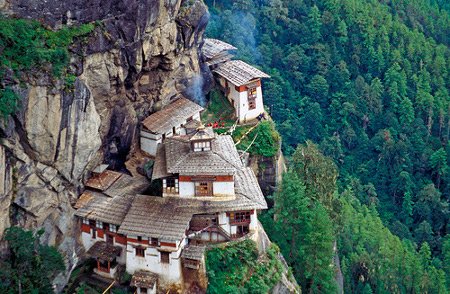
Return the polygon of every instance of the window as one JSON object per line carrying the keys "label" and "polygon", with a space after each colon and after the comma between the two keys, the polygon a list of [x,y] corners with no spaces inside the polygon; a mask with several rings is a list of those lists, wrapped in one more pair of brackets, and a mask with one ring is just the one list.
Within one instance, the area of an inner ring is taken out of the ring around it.
{"label": "window", "polygon": [[200,182],[196,182],[195,184],[195,188],[196,196],[211,196],[213,195],[212,182],[206,181],[202,181]]}
{"label": "window", "polygon": [[210,151],[211,149],[211,142],[209,141],[202,141],[198,142],[195,142],[194,145],[194,151]]}
{"label": "window", "polygon": [[142,241],[142,237],[140,236],[137,237],[138,242],[141,242]]}
{"label": "window", "polygon": [[96,221],[96,227],[100,229],[103,229],[103,222],[99,221]]}
{"label": "window", "polygon": [[168,193],[173,192],[178,193],[179,189],[179,182],[177,178],[166,178],[168,179],[163,179],[163,188],[166,193]]}
{"label": "window", "polygon": [[150,245],[154,246],[158,246],[158,238],[151,238],[150,241]]}
{"label": "window", "polygon": [[147,288],[145,288],[141,287],[140,289],[140,293],[143,294],[147,294],[148,292],[147,293]]}
{"label": "window", "polygon": [[95,239],[96,237],[96,232],[95,228],[92,228],[92,238]]}
{"label": "window", "polygon": [[252,88],[248,88],[248,104],[249,110],[255,109],[256,107],[257,87],[253,87]]}
{"label": "window", "polygon": [[109,231],[113,232],[117,232],[117,226],[116,225],[110,224],[109,227]]}
{"label": "window", "polygon": [[170,263],[170,253],[168,252],[160,252],[161,256],[161,263],[166,263],[166,264]]}
{"label": "window", "polygon": [[87,218],[83,218],[83,224],[85,224],[89,225],[89,220]]}
{"label": "window", "polygon": [[240,212],[230,213],[230,223],[250,223],[251,219],[251,212],[249,211],[245,211],[247,212]]}
{"label": "window", "polygon": [[137,247],[135,248],[136,252],[136,256],[143,257],[145,256],[145,248],[139,247]]}

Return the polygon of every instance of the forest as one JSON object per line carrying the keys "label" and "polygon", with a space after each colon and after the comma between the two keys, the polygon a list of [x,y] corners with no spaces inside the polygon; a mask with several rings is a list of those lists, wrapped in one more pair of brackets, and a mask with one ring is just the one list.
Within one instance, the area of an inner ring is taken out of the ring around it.
{"label": "forest", "polygon": [[[325,0],[321,1],[299,0],[251,0],[221,1],[207,0],[210,16],[206,36],[221,39],[238,47],[237,57],[259,67],[272,76],[263,83],[263,94],[266,107],[276,124],[283,141],[283,151],[289,161],[289,170],[271,203],[275,203],[262,221],[271,238],[277,243],[292,269],[303,291],[315,293],[332,293],[339,287],[350,293],[445,293],[450,287],[450,254],[449,217],[450,181],[449,159],[450,111],[450,4],[443,0]],[[338,257],[341,267],[330,266],[330,260]],[[343,285],[338,284],[341,271]]]}

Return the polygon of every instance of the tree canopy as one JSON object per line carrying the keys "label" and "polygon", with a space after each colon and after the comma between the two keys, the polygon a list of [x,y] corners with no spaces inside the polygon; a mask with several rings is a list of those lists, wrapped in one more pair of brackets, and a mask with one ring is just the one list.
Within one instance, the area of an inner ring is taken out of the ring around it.
{"label": "tree canopy", "polygon": [[51,280],[59,273],[65,270],[65,265],[62,257],[55,247],[41,244],[39,240],[44,231],[38,231],[34,233],[31,231],[27,231],[19,227],[11,227],[5,230],[5,239],[8,243],[9,251],[9,257],[0,263],[0,293],[52,293],[53,289]]}

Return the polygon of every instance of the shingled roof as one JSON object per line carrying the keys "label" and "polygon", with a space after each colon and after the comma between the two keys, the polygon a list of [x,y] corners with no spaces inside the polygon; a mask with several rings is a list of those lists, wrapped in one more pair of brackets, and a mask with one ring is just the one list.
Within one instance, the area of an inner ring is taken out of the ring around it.
{"label": "shingled roof", "polygon": [[270,76],[254,67],[240,60],[231,60],[224,63],[213,71],[218,74],[235,85],[238,86],[246,85],[253,80],[259,78],[270,78]]}
{"label": "shingled roof", "polygon": [[127,175],[122,173],[122,176],[117,180],[107,189],[103,191],[104,194],[111,197],[117,196],[128,195],[132,195],[139,194],[146,190],[150,183],[146,177],[138,175],[134,176]]}
{"label": "shingled roof", "polygon": [[118,246],[114,246],[105,242],[106,241],[97,241],[87,252],[87,254],[94,258],[96,258],[102,260],[111,262],[112,261],[118,256],[119,256],[122,250],[122,248]]}
{"label": "shingled roof", "polygon": [[204,109],[204,108],[197,104],[185,98],[181,97],[170,104],[166,106],[161,110],[152,114],[145,119],[142,123],[145,129],[149,131],[154,133],[161,134],[171,131],[174,126],[178,126],[186,122],[187,119],[193,116]]}
{"label": "shingled roof", "polygon": [[149,271],[141,270],[134,272],[130,284],[130,286],[140,288],[153,288],[158,279],[158,275]]}
{"label": "shingled roof", "polygon": [[142,195],[138,195],[134,200],[132,205],[119,229],[119,233],[127,235],[151,237],[169,241],[178,241],[182,239],[191,219],[192,215],[190,212],[179,208],[174,198],[166,198]]}
{"label": "shingled roof", "polygon": [[156,156],[152,178],[153,180],[165,177],[170,174],[195,175],[231,175],[235,173],[237,169],[242,168],[242,163],[233,142],[231,136],[221,135],[212,140],[212,151],[192,152],[190,146],[189,137],[185,136],[181,136],[166,138],[165,143],[159,146]]}
{"label": "shingled roof", "polygon": [[193,215],[198,214],[258,209],[267,209],[267,205],[253,172],[250,168],[244,168],[238,172],[236,181],[237,187],[236,199],[216,200],[212,201],[199,198],[162,197],[143,195],[137,195],[134,200],[126,216],[119,229],[118,233],[126,235],[150,237],[170,241],[178,241],[182,239],[188,227]]}
{"label": "shingled roof", "polygon": [[185,247],[182,252],[182,258],[195,260],[200,261],[202,258],[206,249],[206,247],[204,246],[188,245],[190,246]]}
{"label": "shingled roof", "polygon": [[203,55],[208,59],[211,59],[217,57],[217,56],[232,50],[237,50],[237,48],[227,43],[220,40],[210,38],[206,38],[203,45],[202,50]]}
{"label": "shingled roof", "polygon": [[[75,212],[75,215],[81,217],[100,221],[116,225],[120,225],[124,219],[130,207],[134,197],[133,195],[120,196],[116,196],[112,198],[103,195],[99,193],[91,192],[85,192],[83,195],[89,195],[90,200],[86,203]],[[81,199],[85,197],[83,196],[79,198]]]}
{"label": "shingled roof", "polygon": [[105,170],[101,173],[93,176],[85,183],[85,186],[94,189],[98,190],[103,191],[107,189],[116,181],[122,176],[122,174],[114,171],[109,170]]}

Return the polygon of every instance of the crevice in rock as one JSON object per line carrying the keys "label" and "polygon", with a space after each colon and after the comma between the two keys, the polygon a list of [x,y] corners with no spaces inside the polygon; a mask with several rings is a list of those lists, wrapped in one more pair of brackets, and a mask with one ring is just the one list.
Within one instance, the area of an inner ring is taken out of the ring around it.
{"label": "crevice in rock", "polygon": [[25,129],[24,129],[22,124],[15,114],[12,117],[14,121],[15,125],[15,131],[17,132],[19,139],[19,141],[26,155],[31,159],[35,161],[36,161],[36,156],[34,151],[27,139],[27,137]]}

